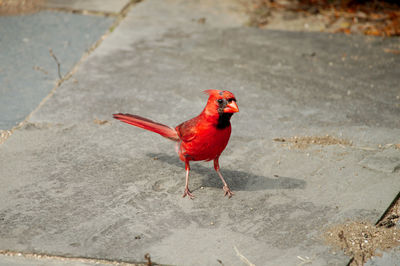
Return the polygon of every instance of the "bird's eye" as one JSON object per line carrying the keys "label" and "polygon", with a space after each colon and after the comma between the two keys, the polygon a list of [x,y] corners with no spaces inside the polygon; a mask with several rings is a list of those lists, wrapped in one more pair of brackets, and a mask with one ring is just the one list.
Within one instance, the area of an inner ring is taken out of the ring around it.
{"label": "bird's eye", "polygon": [[220,105],[221,103],[222,105],[223,101],[222,99],[218,99],[217,101]]}

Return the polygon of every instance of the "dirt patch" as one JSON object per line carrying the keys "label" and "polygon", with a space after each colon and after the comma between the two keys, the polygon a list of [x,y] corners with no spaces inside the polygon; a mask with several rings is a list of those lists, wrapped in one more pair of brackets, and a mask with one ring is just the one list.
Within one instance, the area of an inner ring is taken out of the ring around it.
{"label": "dirt patch", "polygon": [[281,142],[285,144],[283,145],[289,145],[290,148],[304,149],[310,146],[311,145],[322,145],[320,146],[332,145],[351,146],[352,144],[350,141],[343,139],[338,138],[328,135],[324,136],[296,136],[288,138],[275,138],[274,141]]}
{"label": "dirt patch", "polygon": [[348,34],[355,33],[378,36],[400,36],[400,4],[393,0],[380,1],[376,0],[365,1],[359,0],[295,0],[291,1],[285,0],[251,0],[251,4],[248,8],[249,12],[249,25],[264,28],[288,30],[339,32]]}
{"label": "dirt patch", "polygon": [[94,123],[99,125],[103,125],[109,122],[108,120],[100,120],[96,118],[96,119],[93,120]]}
{"label": "dirt patch", "polygon": [[377,223],[376,225],[366,222],[360,222],[354,221],[343,224],[330,227],[324,234],[324,236],[326,243],[334,247],[342,250],[345,254],[353,257],[349,265],[351,266],[362,265],[369,259],[374,256],[381,256],[381,252],[395,247],[400,245],[400,228],[395,224],[398,224],[400,219],[400,192],[394,200],[388,209]]}
{"label": "dirt patch", "polygon": [[389,228],[394,226],[399,223],[400,217],[400,191],[390,206],[378,222],[377,226]]}
{"label": "dirt patch", "polygon": [[43,4],[44,0],[0,0],[0,15],[17,15],[34,13],[40,10],[41,5]]}
{"label": "dirt patch", "polygon": [[400,245],[400,229],[393,227],[389,228],[376,226],[367,222],[353,222],[355,221],[331,227],[325,233],[325,239],[328,244],[334,247],[339,248],[344,251],[345,254],[354,257],[350,264],[351,266],[362,265],[369,259],[374,256],[381,256],[380,251],[384,251]]}

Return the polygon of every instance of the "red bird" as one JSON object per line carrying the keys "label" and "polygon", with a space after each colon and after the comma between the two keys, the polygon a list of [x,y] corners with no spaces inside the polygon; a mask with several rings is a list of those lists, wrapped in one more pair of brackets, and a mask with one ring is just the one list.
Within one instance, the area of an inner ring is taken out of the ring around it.
{"label": "red bird", "polygon": [[164,137],[177,142],[177,151],[180,158],[185,163],[186,175],[186,182],[183,197],[187,196],[192,199],[194,197],[188,186],[189,181],[190,161],[208,161],[213,160],[215,169],[223,183],[223,189],[229,198],[234,194],[231,190],[221,174],[219,164],[219,158],[228,143],[231,133],[231,128],[230,119],[233,114],[239,111],[234,94],[228,91],[216,90],[206,90],[205,93],[209,95],[207,103],[203,111],[196,117],[180,124],[175,129],[136,115],[118,113],[113,115],[114,118],[126,123],[157,133]]}

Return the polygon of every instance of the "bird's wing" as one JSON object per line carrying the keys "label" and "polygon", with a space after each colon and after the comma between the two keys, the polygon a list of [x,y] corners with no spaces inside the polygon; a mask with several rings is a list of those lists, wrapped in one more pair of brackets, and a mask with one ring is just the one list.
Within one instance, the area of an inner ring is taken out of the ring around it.
{"label": "bird's wing", "polygon": [[197,126],[200,118],[196,117],[192,119],[182,123],[175,128],[178,135],[181,140],[185,142],[189,142],[193,140],[196,136],[198,131]]}

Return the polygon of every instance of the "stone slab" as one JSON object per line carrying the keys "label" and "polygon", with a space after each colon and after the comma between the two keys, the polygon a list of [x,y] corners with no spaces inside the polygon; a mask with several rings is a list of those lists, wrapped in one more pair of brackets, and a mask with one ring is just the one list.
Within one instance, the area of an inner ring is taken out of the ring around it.
{"label": "stone slab", "polygon": [[389,173],[392,173],[397,171],[400,170],[400,150],[396,148],[390,148],[392,149],[388,149],[378,152],[377,153],[367,157],[360,162],[361,165],[369,168],[374,170],[381,171]]}
{"label": "stone slab", "polygon": [[65,8],[75,10],[80,10],[97,11],[104,12],[119,13],[126,5],[130,3],[130,0],[87,0],[83,1],[75,0],[47,0],[43,3],[45,7],[56,8]]}
{"label": "stone slab", "polygon": [[[0,188],[0,248],[62,255],[129,260],[140,260],[148,252],[156,262],[178,265],[221,265],[242,265],[235,247],[255,265],[293,265],[301,263],[297,256],[312,258],[312,265],[345,265],[349,258],[325,245],[321,235],[328,226],[351,219],[376,222],[399,191],[399,174],[364,168],[359,162],[378,152],[389,143],[396,143],[400,134],[400,112],[397,85],[400,68],[398,56],[385,53],[383,49],[394,44],[397,40],[352,36],[260,30],[232,25],[212,14],[209,20],[206,6],[193,13],[198,1],[168,1],[146,0],[133,8],[126,18],[80,67],[72,79],[63,84],[55,93],[31,118],[27,124],[0,146],[0,183],[8,185]],[[190,184],[196,196],[195,200],[181,199],[185,175],[183,165],[174,153],[174,144],[153,134],[110,119],[113,112],[135,113],[172,126],[199,114],[207,99],[200,91],[211,88],[227,88],[235,93],[241,111],[232,118],[233,131],[230,143],[221,158],[222,172],[236,194],[231,200],[224,198],[220,182],[210,163],[193,163]],[[299,150],[272,139],[280,137],[301,136],[320,136],[327,134],[350,140],[352,145],[310,146]],[[198,17],[206,17],[206,23],[199,23]]]}
{"label": "stone slab", "polygon": [[23,120],[28,114],[34,110],[43,99],[53,88],[58,78],[57,64],[48,52],[51,48],[61,64],[61,74],[65,75],[79,60],[82,56],[107,30],[114,19],[97,16],[86,16],[77,14],[57,12],[42,11],[34,14],[19,16],[0,16],[0,43],[2,51],[0,55],[0,130],[10,129]]}
{"label": "stone slab", "polygon": [[0,266],[30,266],[34,265],[43,266],[94,266],[94,265],[98,266],[102,266],[111,265],[108,263],[100,263],[96,261],[89,262],[87,261],[82,261],[78,259],[67,259],[39,258],[35,258],[20,256],[8,256],[0,255]]}
{"label": "stone slab", "polygon": [[381,252],[380,256],[375,256],[365,263],[365,266],[392,266],[390,265],[396,266],[400,265],[400,249],[396,247],[396,249],[386,252]]}

